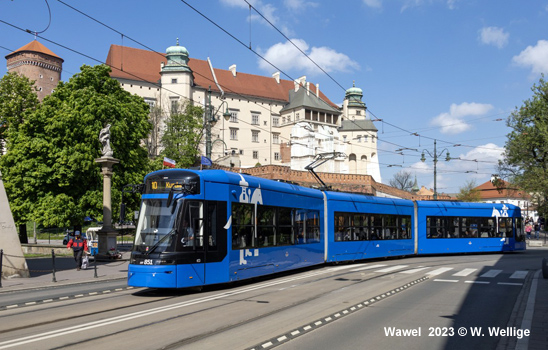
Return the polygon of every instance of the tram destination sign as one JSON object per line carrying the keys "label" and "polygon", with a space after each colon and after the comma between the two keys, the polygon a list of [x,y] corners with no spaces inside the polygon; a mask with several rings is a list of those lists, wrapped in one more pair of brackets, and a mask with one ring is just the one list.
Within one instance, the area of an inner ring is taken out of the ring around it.
{"label": "tram destination sign", "polygon": [[188,192],[195,193],[199,193],[199,175],[191,172],[174,170],[172,171],[159,172],[158,174],[152,174],[146,178],[146,193],[163,193],[170,192],[173,187],[177,189],[182,187],[189,190]]}

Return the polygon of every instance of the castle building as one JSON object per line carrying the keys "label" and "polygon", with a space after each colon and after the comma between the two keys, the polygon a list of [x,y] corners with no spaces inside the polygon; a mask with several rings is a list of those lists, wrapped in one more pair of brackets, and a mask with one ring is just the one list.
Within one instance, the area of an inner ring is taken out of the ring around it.
{"label": "castle building", "polygon": [[[377,130],[366,114],[366,106],[362,101],[363,91],[355,86],[347,90],[342,107],[332,102],[320,89],[319,85],[309,83],[304,75],[294,81],[281,79],[279,71],[268,77],[238,72],[235,64],[226,69],[215,68],[210,60],[191,59],[188,50],[178,43],[168,48],[165,54],[123,46],[111,45],[106,62],[112,69],[111,77],[117,80],[126,91],[141,96],[150,106],[161,110],[163,119],[156,125],[154,133],[162,134],[165,118],[175,106],[191,101],[207,110],[210,103],[215,114],[214,121],[204,115],[204,125],[210,124],[211,130],[210,140],[212,161],[221,165],[248,168],[259,165],[280,165],[289,167],[294,170],[303,170],[305,166],[311,163],[317,154],[327,152],[341,152],[347,155],[346,159],[339,158],[331,160],[314,170],[318,172],[371,175],[376,182],[381,182],[376,143]],[[202,154],[206,155],[206,142],[202,145]],[[153,142],[159,143],[160,137],[153,137]]]}
{"label": "castle building", "polygon": [[35,88],[39,100],[42,101],[45,96],[51,94],[61,79],[62,65],[64,60],[58,56],[38,41],[35,40],[22,47],[6,56],[7,64],[7,69],[9,73],[17,73],[25,76],[35,82]]}

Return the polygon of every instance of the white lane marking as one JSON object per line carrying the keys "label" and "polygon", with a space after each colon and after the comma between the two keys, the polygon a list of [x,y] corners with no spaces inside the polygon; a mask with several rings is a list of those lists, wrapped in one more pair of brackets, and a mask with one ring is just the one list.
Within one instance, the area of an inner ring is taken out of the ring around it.
{"label": "white lane marking", "polygon": [[463,283],[474,284],[490,284],[490,282],[484,281],[466,281]]}
{"label": "white lane marking", "polygon": [[432,281],[441,282],[450,282],[455,283],[459,282],[459,280],[455,280],[439,279],[435,279]]}
{"label": "white lane marking", "polygon": [[439,268],[437,269],[426,273],[427,275],[432,276],[438,275],[445,272],[452,270],[454,268]]}
{"label": "white lane marking", "polygon": [[372,265],[366,266],[359,268],[357,268],[349,271],[353,272],[356,272],[369,269],[377,268],[387,266],[386,264],[375,264],[377,265]]}
{"label": "white lane marking", "polygon": [[489,278],[493,278],[495,277],[502,272],[502,270],[492,269],[481,275],[479,276],[482,277]]}
{"label": "white lane marking", "polygon": [[525,279],[528,273],[528,271],[521,270],[517,270],[508,278],[513,279]]}
{"label": "white lane marking", "polygon": [[346,265],[334,267],[327,269],[330,271],[336,271],[348,269],[355,268],[357,267],[366,265],[367,264],[362,264],[356,265],[352,264],[350,265]]}
{"label": "white lane marking", "polygon": [[375,271],[376,272],[390,272],[408,267],[408,265],[395,265],[397,266],[392,266],[387,268]]}
{"label": "white lane marking", "polygon": [[499,282],[496,284],[501,285],[507,285],[518,286],[522,286],[523,284],[524,283],[519,283],[503,282]]}
{"label": "white lane marking", "polygon": [[430,268],[428,267],[418,267],[420,268],[410,269],[412,270],[402,271],[398,273],[407,274],[411,274],[422,271],[423,270]]}
{"label": "white lane marking", "polygon": [[452,275],[455,276],[464,277],[469,275],[478,269],[470,268],[466,268],[459,272]]}

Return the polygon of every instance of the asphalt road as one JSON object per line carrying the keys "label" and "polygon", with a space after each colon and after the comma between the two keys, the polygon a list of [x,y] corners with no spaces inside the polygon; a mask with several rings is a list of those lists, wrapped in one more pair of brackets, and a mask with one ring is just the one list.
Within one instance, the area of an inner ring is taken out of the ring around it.
{"label": "asphalt road", "polygon": [[[443,256],[371,261],[350,265],[326,266],[258,281],[221,286],[202,290],[169,291],[124,288],[113,282],[108,285],[96,284],[18,293],[9,297],[20,302],[28,300],[28,307],[0,310],[0,349],[92,349],[103,348],[146,349],[260,349],[277,347],[281,349],[360,349],[364,348],[425,349],[495,349],[503,337],[489,335],[489,328],[504,328],[519,318],[519,304],[546,250],[530,250],[520,253],[504,254]],[[418,335],[397,336],[406,330],[422,332]],[[467,330],[467,335],[450,334],[452,328],[455,334],[462,327]],[[51,300],[32,304],[32,299]],[[484,335],[471,335],[472,330]]]}

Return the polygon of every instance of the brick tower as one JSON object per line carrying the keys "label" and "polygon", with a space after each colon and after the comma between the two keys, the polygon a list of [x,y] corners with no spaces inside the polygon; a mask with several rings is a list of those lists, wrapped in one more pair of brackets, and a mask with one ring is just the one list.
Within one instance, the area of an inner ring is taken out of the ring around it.
{"label": "brick tower", "polygon": [[38,41],[34,40],[26,45],[11,53],[6,56],[8,72],[18,73],[27,77],[31,80],[35,81],[35,86],[37,95],[40,101],[46,96],[52,93],[59,82],[61,77],[62,65],[64,60],[55,54]]}

